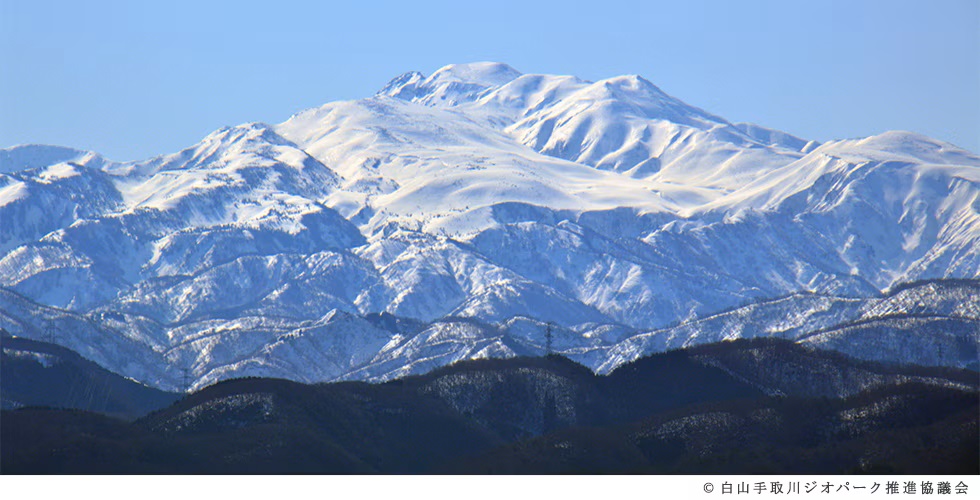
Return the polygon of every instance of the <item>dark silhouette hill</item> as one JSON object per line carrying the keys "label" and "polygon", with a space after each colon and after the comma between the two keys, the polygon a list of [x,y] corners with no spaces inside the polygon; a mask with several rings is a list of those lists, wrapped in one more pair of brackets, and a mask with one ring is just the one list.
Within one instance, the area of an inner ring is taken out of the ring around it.
{"label": "dark silhouette hill", "polygon": [[109,371],[69,349],[53,344],[3,335],[0,339],[2,350],[0,366],[0,401],[3,409],[11,409],[27,406],[41,406],[80,409],[128,419],[133,419],[169,405],[184,395],[171,393],[148,387]]}
{"label": "dark silhouette hill", "polygon": [[975,371],[879,365],[770,338],[709,345],[642,358],[604,377],[559,356],[466,361],[421,375],[379,384],[356,382],[310,385],[275,379],[239,379],[221,382],[130,423],[89,412],[30,408],[2,412],[3,473],[532,473],[841,473],[845,472],[978,473],[978,383]]}

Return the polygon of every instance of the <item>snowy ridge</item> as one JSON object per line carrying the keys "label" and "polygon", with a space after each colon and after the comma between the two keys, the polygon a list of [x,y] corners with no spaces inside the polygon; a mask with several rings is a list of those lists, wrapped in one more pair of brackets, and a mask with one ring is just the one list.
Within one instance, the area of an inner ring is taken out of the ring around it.
{"label": "snowy ridge", "polygon": [[304,382],[347,380],[383,381],[429,371],[464,359],[544,355],[547,351],[546,330],[552,329],[552,349],[604,375],[647,354],[740,338],[775,337],[842,352],[860,359],[913,362],[924,366],[977,367],[980,326],[980,283],[976,280],[922,282],[883,297],[866,299],[800,294],[752,304],[647,333],[619,325],[585,322],[571,329],[519,315],[494,323],[452,316],[429,324],[384,314],[360,316],[333,310],[314,320],[299,321],[279,316],[239,313],[223,318],[218,317],[166,324],[135,314],[97,312],[84,315],[38,305],[14,293],[0,289],[0,327],[15,336],[61,343],[117,373],[168,391],[199,388],[224,379],[247,376],[283,378]]}
{"label": "snowy ridge", "polygon": [[[867,138],[818,143],[752,124],[736,124],[675,99],[639,75],[589,82],[570,76],[522,74],[503,63],[448,65],[427,77],[414,71],[397,77],[372,97],[308,109],[277,125],[254,123],[220,129],[184,151],[139,162],[114,163],[93,153],[52,146],[21,146],[0,150],[0,288],[88,321],[100,314],[155,327],[97,330],[172,352],[171,357],[149,354],[136,379],[172,387],[175,367],[193,365],[200,383],[258,370],[307,381],[348,377],[385,378],[465,358],[540,351],[540,342],[527,340],[546,323],[583,337],[563,350],[602,370],[646,353],[718,337],[694,327],[719,311],[793,294],[797,326],[769,331],[791,338],[861,319],[847,301],[866,301],[901,283],[934,278],[980,278],[980,156],[912,132],[890,132]],[[338,314],[359,318],[382,312],[423,322],[435,331],[393,343],[391,333],[347,325],[334,344],[300,332],[324,330]],[[65,344],[117,369],[115,354],[97,355],[75,335]],[[219,324],[226,329],[276,332],[251,336],[207,334]],[[509,337],[507,325],[519,324],[524,334]],[[962,364],[960,358],[938,356],[942,364]],[[280,345],[270,339],[296,332]],[[822,345],[843,348],[823,336]]]}
{"label": "snowy ridge", "polygon": [[23,170],[29,170],[67,163],[98,169],[111,167],[113,164],[94,152],[58,146],[38,145],[22,145],[0,150],[0,173],[11,173]]}

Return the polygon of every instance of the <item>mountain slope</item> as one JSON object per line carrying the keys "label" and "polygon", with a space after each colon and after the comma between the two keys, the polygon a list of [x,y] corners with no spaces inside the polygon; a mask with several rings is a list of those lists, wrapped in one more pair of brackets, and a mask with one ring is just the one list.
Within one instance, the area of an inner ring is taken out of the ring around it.
{"label": "mountain slope", "polygon": [[941,366],[976,367],[980,354],[980,284],[975,280],[937,280],[897,288],[880,298],[862,299],[811,294],[795,295],[748,305],[664,328],[631,336],[609,349],[606,360],[596,368],[602,374],[645,354],[696,345],[743,338],[775,337],[837,351],[862,359]]}

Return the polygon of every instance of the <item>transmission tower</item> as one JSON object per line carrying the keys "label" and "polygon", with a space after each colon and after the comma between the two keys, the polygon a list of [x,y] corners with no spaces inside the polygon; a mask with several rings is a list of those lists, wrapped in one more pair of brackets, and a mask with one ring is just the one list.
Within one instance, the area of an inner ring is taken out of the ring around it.
{"label": "transmission tower", "polygon": [[545,337],[546,343],[546,354],[549,355],[553,354],[553,350],[552,348],[553,342],[552,323],[550,322],[547,324]]}

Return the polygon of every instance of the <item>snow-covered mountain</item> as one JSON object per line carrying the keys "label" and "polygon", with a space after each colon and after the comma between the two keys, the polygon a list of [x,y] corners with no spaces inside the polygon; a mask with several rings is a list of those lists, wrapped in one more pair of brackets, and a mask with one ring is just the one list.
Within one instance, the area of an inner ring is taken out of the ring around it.
{"label": "snow-covered mountain", "polygon": [[[918,279],[980,278],[980,156],[952,145],[905,131],[820,144],[753,124],[733,123],[673,98],[640,76],[622,76],[591,83],[571,76],[525,75],[502,63],[476,63],[446,66],[427,77],[418,73],[401,74],[372,97],[306,110],[275,126],[255,123],[220,129],[184,151],[139,162],[114,163],[94,153],[50,146],[18,146],[0,152],[0,326],[18,335],[47,335],[117,372],[163,387],[177,387],[186,368],[200,384],[244,373],[283,376],[306,381],[346,378],[389,378],[469,357],[540,351],[545,323],[585,339],[557,348],[606,370],[640,353],[684,344],[680,331],[666,342],[663,331],[679,321],[692,326],[723,310],[788,296],[880,300],[881,292]],[[853,330],[806,338],[812,343],[841,349],[842,339],[862,337]],[[399,332],[364,319],[377,312],[417,325]],[[844,313],[826,321],[826,328],[861,319]],[[975,307],[965,328],[976,344]],[[980,297],[967,293],[962,300],[976,305]]]}

